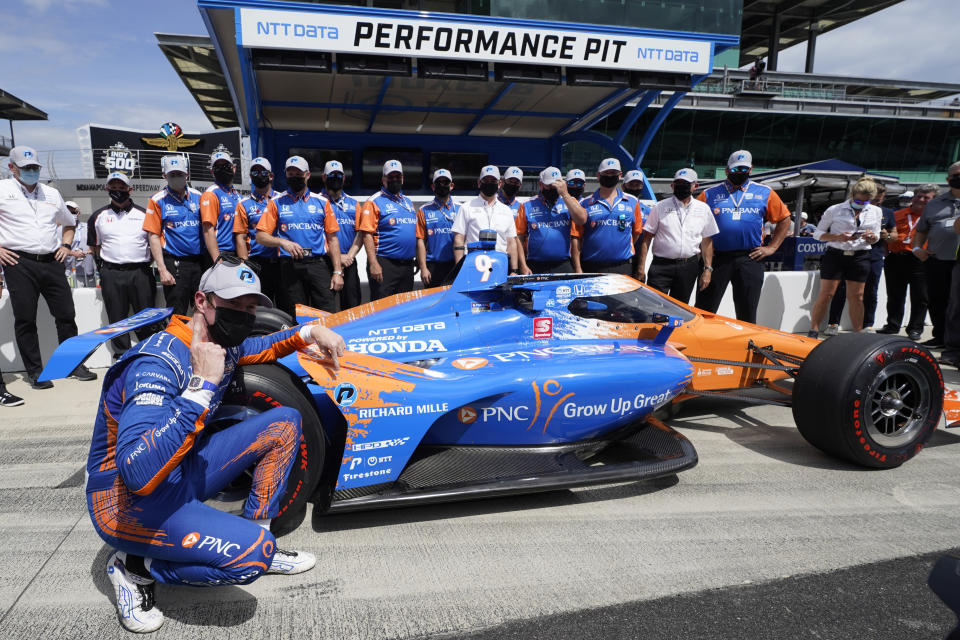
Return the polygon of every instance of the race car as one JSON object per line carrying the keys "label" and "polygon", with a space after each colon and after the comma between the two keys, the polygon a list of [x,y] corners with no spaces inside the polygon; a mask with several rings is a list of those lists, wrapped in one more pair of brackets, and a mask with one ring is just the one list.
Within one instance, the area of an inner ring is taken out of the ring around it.
{"label": "race car", "polygon": [[[493,250],[492,241],[474,245],[446,286],[400,294],[335,314],[299,307],[298,321],[326,324],[344,337],[349,351],[338,372],[313,349],[305,349],[274,364],[242,367],[205,428],[216,431],[277,405],[295,406],[303,416],[303,438],[275,531],[297,526],[310,499],[316,512],[380,508],[654,478],[678,473],[698,463],[692,442],[662,422],[678,402],[704,395],[791,406],[798,429],[811,444],[829,454],[867,467],[890,468],[904,463],[922,449],[944,415],[951,424],[960,418],[960,401],[952,391],[946,395],[938,362],[925,348],[907,339],[866,334],[842,335],[823,342],[702,312],[622,275],[586,274],[507,276],[507,255]],[[48,365],[44,379],[65,376],[102,341],[167,317],[169,310],[153,309],[63,343]],[[278,311],[265,309],[258,318],[260,332],[279,329],[288,322]],[[244,495],[250,484],[239,482],[233,499]]]}

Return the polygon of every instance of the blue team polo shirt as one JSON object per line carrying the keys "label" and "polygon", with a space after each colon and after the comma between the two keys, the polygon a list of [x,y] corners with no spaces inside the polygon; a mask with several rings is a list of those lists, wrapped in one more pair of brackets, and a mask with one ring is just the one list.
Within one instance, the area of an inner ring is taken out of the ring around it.
{"label": "blue team polo shirt", "polygon": [[527,234],[527,260],[543,262],[554,262],[569,259],[570,252],[571,219],[568,208],[562,199],[558,199],[552,208],[539,194],[536,198],[529,200],[521,205],[518,217],[520,227],[519,232]]}
{"label": "blue team polo shirt", "polygon": [[700,194],[699,199],[707,203],[714,215],[719,231],[713,238],[714,251],[744,251],[756,248],[763,245],[763,227],[764,221],[778,222],[789,215],[789,211],[771,188],[749,180],[739,188],[727,181],[706,190]]}
{"label": "blue team polo shirt", "polygon": [[320,193],[327,199],[339,225],[338,238],[341,254],[347,254],[354,241],[356,232],[356,225],[359,203],[356,199],[344,194],[341,190],[341,195],[339,200],[333,200],[325,190]]}
{"label": "blue team polo shirt", "polygon": [[143,229],[162,236],[164,240],[164,250],[175,257],[196,256],[206,252],[201,233],[200,206],[201,193],[195,189],[188,187],[183,201],[167,187],[152,196],[149,202]]}
{"label": "blue team polo shirt", "polygon": [[360,226],[360,230],[377,234],[377,256],[398,260],[413,260],[416,255],[416,210],[411,200],[402,194],[395,196],[382,189],[364,203]]}
{"label": "blue team polo shirt", "polygon": [[278,249],[274,247],[266,247],[256,242],[257,225],[271,200],[278,194],[271,188],[269,192],[258,198],[255,193],[242,199],[240,203],[246,213],[247,219],[247,227],[246,232],[250,240],[249,255],[255,257],[275,258],[278,254]]}
{"label": "blue team polo shirt", "polygon": [[425,239],[427,253],[426,260],[432,262],[452,262],[454,258],[452,246],[452,224],[461,206],[456,204],[449,197],[446,203],[440,203],[435,197],[433,201],[423,206],[418,217],[418,237]]}
{"label": "blue team polo shirt", "polygon": [[631,258],[634,254],[633,234],[638,234],[642,232],[643,217],[650,211],[638,199],[617,189],[612,206],[595,192],[579,202],[587,211],[587,220],[585,225],[576,225],[574,233],[581,238],[581,260],[586,261],[611,264],[622,262]]}
{"label": "blue team polo shirt", "polygon": [[233,232],[233,221],[240,198],[239,193],[231,187],[226,188],[218,184],[213,184],[205,190],[200,201],[201,222],[206,222],[215,227],[219,250],[235,251]]}
{"label": "blue team polo shirt", "polygon": [[[270,226],[270,216],[272,212],[268,210],[257,229],[271,231],[278,237],[294,241],[302,247],[311,250],[313,257],[327,254],[326,232],[334,233],[338,232],[336,219],[332,214],[326,215],[328,201],[321,196],[306,190],[301,198],[286,192],[275,197],[271,202],[272,207],[275,207],[276,225],[274,229],[264,229]],[[280,257],[292,257],[282,247],[278,250]]]}
{"label": "blue team polo shirt", "polygon": [[519,212],[520,206],[521,208],[521,203],[516,196],[511,202],[507,202],[501,192],[498,192],[497,197],[499,201],[510,208],[513,212],[514,218],[516,218]]}

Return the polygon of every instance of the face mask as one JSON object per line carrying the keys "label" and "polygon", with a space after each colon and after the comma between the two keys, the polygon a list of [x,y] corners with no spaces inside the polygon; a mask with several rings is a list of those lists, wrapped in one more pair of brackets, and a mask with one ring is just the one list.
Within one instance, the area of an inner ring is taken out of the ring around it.
{"label": "face mask", "polygon": [[960,176],[953,176],[948,181],[949,186],[956,189],[960,189]]}
{"label": "face mask", "polygon": [[326,178],[325,183],[326,188],[331,191],[338,191],[342,189],[343,183],[343,177],[337,176],[331,176]]}
{"label": "face mask", "polygon": [[642,193],[641,189],[632,189],[624,188],[624,192],[635,197],[639,198],[641,193]]}
{"label": "face mask", "polygon": [[234,169],[230,166],[223,167],[215,167],[213,172],[216,183],[226,186],[232,184],[234,176]]}
{"label": "face mask", "polygon": [[728,176],[729,181],[736,186],[741,186],[748,180],[749,176],[747,172],[731,172]]}
{"label": "face mask", "polygon": [[171,176],[167,178],[167,184],[173,191],[180,192],[184,191],[186,189],[187,181],[186,176],[179,175],[181,176]]}
{"label": "face mask", "polygon": [[257,188],[262,189],[266,187],[270,184],[270,180],[269,176],[251,176],[251,181],[253,185]]}
{"label": "face mask", "polygon": [[390,194],[395,195],[401,193],[402,189],[402,180],[388,180],[386,184],[386,189]]}
{"label": "face mask", "polygon": [[599,184],[605,188],[612,188],[616,186],[619,182],[619,177],[615,175],[602,175],[598,177]]}
{"label": "face mask", "polygon": [[551,204],[557,201],[558,197],[558,191],[554,188],[545,188],[541,190],[541,196],[546,202]]}
{"label": "face mask", "polygon": [[114,202],[119,204],[128,200],[129,198],[129,192],[122,190],[109,190],[108,192],[110,199]]}
{"label": "face mask", "polygon": [[215,307],[215,320],[212,325],[208,324],[208,330],[213,341],[225,348],[239,346],[251,333],[257,316],[246,312],[223,307]]}
{"label": "face mask", "polygon": [[435,195],[439,198],[445,198],[450,195],[451,189],[450,185],[434,184],[434,191]]}
{"label": "face mask", "polygon": [[503,194],[509,198],[512,198],[516,196],[520,189],[520,185],[505,183],[502,188]]}
{"label": "face mask", "polygon": [[851,201],[851,208],[857,211],[858,211],[862,210],[865,206],[865,204],[859,204],[855,202]]}
{"label": "face mask", "polygon": [[35,185],[39,180],[40,170],[32,170],[20,169],[20,181],[25,184],[29,186]]}
{"label": "face mask", "polygon": [[568,186],[568,192],[573,198],[580,199],[584,191],[584,186]]}
{"label": "face mask", "polygon": [[492,196],[496,194],[499,188],[498,184],[495,182],[485,182],[480,184],[480,191],[483,195],[488,197]]}
{"label": "face mask", "polygon": [[690,196],[692,189],[691,190],[692,185],[688,182],[684,181],[680,181],[673,184],[673,193],[676,198],[680,200],[684,200]]}
{"label": "face mask", "polygon": [[302,176],[288,176],[286,178],[288,186],[292,193],[298,193],[304,190],[306,183],[306,179]]}

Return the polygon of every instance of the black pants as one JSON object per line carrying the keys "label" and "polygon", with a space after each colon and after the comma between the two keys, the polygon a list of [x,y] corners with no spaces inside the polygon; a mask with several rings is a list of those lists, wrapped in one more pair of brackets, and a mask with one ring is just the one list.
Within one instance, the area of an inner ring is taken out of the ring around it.
{"label": "black pants", "polygon": [[902,326],[907,290],[909,286],[911,310],[907,328],[908,332],[922,332],[927,311],[927,285],[924,264],[912,252],[903,251],[889,254],[885,261],[884,272],[887,295],[887,315],[886,326],[897,329]]}
{"label": "black pants", "polygon": [[296,304],[301,304],[325,311],[334,312],[335,308],[334,292],[330,288],[332,276],[331,261],[328,256],[313,256],[297,260],[290,258],[280,258],[280,269],[281,285],[284,291],[284,303],[288,306],[284,310],[296,318],[295,310]]}
{"label": "black pants", "polygon": [[686,304],[690,302],[690,297],[697,283],[701,270],[699,254],[685,260],[675,260],[657,257],[653,258],[647,278],[648,285]]}
{"label": "black pants", "polygon": [[733,289],[733,297],[737,319],[752,323],[756,323],[756,315],[764,279],[764,268],[762,263],[749,257],[749,251],[740,251],[714,252],[713,270],[710,286],[697,294],[696,307],[715,314],[720,305],[728,285],[732,283]]}
{"label": "black pants", "polygon": [[414,259],[407,260],[378,257],[378,261],[382,269],[382,281],[378,282],[369,277],[369,268],[368,275],[371,292],[371,300],[376,300],[399,293],[412,291],[414,284]]}
{"label": "black pants", "polygon": [[929,312],[933,328],[933,337],[942,343],[945,339],[946,313],[951,290],[952,274],[956,260],[941,260],[930,256],[924,263],[927,285]]}
{"label": "black pants", "polygon": [[[132,265],[112,265],[104,261],[101,271],[101,288],[104,304],[109,322],[114,323],[154,305],[155,295],[155,282],[149,263],[138,265],[134,269]],[[128,334],[124,334],[110,340],[114,356],[121,355],[130,348],[130,339]],[[156,325],[134,331],[139,341],[155,333]]]}
{"label": "black pants", "polygon": [[40,261],[20,255],[18,264],[4,266],[5,281],[9,289],[14,316],[14,329],[17,345],[27,374],[34,377],[40,374],[43,368],[36,323],[38,299],[42,295],[54,319],[59,343],[78,334],[75,322],[75,310],[71,290],[68,285],[62,263],[52,260]]}
{"label": "black pants", "polygon": [[581,261],[581,267],[584,273],[601,273],[633,275],[632,259],[628,259],[621,262],[610,263],[587,261]]}
{"label": "black pants", "polygon": [[259,276],[261,283],[261,292],[273,301],[275,305],[279,306],[279,301],[277,296],[280,283],[280,267],[278,258],[270,258],[258,256],[249,256],[248,261],[259,268]]}
{"label": "black pants", "polygon": [[527,267],[535,274],[558,273],[573,273],[572,262],[568,259],[557,261],[545,261],[527,260]]}
{"label": "black pants", "polygon": [[426,264],[431,276],[430,284],[425,286],[425,288],[430,288],[442,286],[450,273],[456,263],[452,261],[445,262],[433,261],[428,261]]}
{"label": "black pants", "polygon": [[[873,327],[878,299],[878,289],[884,266],[884,261],[877,259],[871,254],[870,270],[867,276],[863,294],[864,313],[863,328]],[[831,301],[828,317],[828,324],[840,324],[846,300],[846,291],[845,280],[841,279],[838,287]]]}
{"label": "black pants", "polygon": [[163,287],[166,305],[173,308],[173,314],[186,315],[192,305],[194,294],[199,288],[200,280],[204,270],[203,263],[205,257],[199,256],[176,257],[165,253],[163,257],[166,268],[173,276],[176,281],[174,285],[167,285]]}
{"label": "black pants", "polygon": [[949,302],[945,316],[944,342],[946,346],[941,356],[955,362],[960,362],[960,261],[956,261],[951,278],[950,289],[948,293]]}
{"label": "black pants", "polygon": [[357,263],[355,262],[348,267],[342,268],[343,274],[344,285],[342,289],[334,294],[338,304],[338,310],[345,310],[361,305],[361,285]]}

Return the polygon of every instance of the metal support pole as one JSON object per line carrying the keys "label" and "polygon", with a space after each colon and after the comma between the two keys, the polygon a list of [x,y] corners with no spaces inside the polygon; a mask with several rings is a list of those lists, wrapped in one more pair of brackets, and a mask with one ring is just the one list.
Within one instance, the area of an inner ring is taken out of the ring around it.
{"label": "metal support pole", "polygon": [[794,212],[794,225],[793,236],[799,236],[803,222],[801,218],[801,214],[803,210],[805,190],[805,186],[801,185],[798,189]]}
{"label": "metal support pole", "polygon": [[10,119],[8,120],[9,124],[11,143],[11,147],[16,146],[13,125],[13,121],[14,120]]}
{"label": "metal support pole", "polygon": [[809,28],[807,44],[805,67],[805,73],[814,73],[814,63],[817,38],[819,30],[819,23],[815,21],[811,21]]}
{"label": "metal support pole", "polygon": [[772,23],[768,47],[768,57],[766,71],[776,71],[778,58],[779,46],[779,41],[781,25],[781,17],[779,13],[774,13],[772,19]]}

